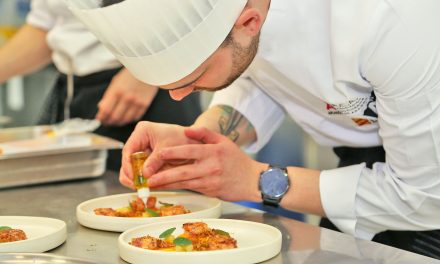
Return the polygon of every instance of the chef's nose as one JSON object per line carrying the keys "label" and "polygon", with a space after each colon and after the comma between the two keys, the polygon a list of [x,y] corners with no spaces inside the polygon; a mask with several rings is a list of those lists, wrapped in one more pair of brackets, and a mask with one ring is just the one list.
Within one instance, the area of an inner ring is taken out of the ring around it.
{"label": "chef's nose", "polygon": [[190,86],[188,87],[186,87],[174,90],[170,90],[169,93],[172,99],[178,101],[180,101],[193,92],[194,88],[195,87]]}

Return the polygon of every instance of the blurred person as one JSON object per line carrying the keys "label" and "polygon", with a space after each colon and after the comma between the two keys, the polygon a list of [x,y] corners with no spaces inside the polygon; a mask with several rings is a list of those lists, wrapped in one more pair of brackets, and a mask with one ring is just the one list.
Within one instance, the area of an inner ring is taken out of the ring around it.
{"label": "blurred person", "polygon": [[[32,0],[27,22],[11,40],[4,46],[0,48],[0,84],[6,81],[11,77],[30,73],[52,62],[54,63],[60,74],[44,108],[39,124],[51,124],[63,121],[65,117],[65,105],[69,105],[67,116],[71,118],[96,119],[102,123],[95,133],[125,142],[135,127],[136,121],[145,120],[183,125],[190,125],[201,112],[198,95],[194,94],[189,98],[177,104],[173,102],[166,91],[159,91],[157,87],[145,84],[136,79],[131,73],[120,64],[117,60],[73,15],[67,8],[64,2],[59,0]],[[119,170],[121,163],[121,150],[110,150],[107,167],[113,170]],[[69,91],[68,87],[69,77],[73,78],[74,91]],[[109,5],[121,1],[105,0],[104,4]]]}
{"label": "blurred person", "polygon": [[[120,183],[133,188],[129,154],[148,149],[153,151],[143,167],[153,189],[188,189],[229,201],[248,200],[327,217],[341,231],[363,239],[372,240],[436,258],[440,258],[440,35],[440,2],[436,0],[348,1],[272,1],[264,0],[126,1],[110,9],[100,8],[91,1],[81,7],[77,1],[68,0],[74,12],[138,79],[168,91],[174,100],[180,100],[198,90],[217,91],[209,109],[202,114],[190,128],[149,122],[140,122],[123,149],[123,162],[120,174]],[[261,148],[280,124],[284,114],[288,114],[320,144],[334,146],[340,161],[340,168],[321,171],[293,166],[285,168],[252,160],[240,147],[252,152]],[[155,72],[144,66],[158,64]],[[131,31],[124,31],[128,24]]]}

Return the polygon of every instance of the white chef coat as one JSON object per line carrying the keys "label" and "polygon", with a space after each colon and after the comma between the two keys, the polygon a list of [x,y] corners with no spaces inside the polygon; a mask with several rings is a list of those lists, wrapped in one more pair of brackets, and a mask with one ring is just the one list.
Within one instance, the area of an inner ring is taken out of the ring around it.
{"label": "white chef coat", "polygon": [[248,118],[257,131],[257,141],[248,147],[248,151],[256,151],[264,145],[281,122],[286,112],[321,145],[364,147],[383,145],[386,151],[386,163],[375,163],[372,170],[363,164],[322,171],[320,177],[320,193],[326,216],[341,230],[361,238],[370,239],[377,233],[386,230],[421,230],[440,229],[440,30],[440,0],[377,0],[363,1],[341,0],[279,0],[271,2],[271,8],[262,32],[260,48],[257,58],[245,74],[230,87],[215,94],[211,105],[228,105],[234,107]]}
{"label": "white chef coat", "polygon": [[82,76],[104,70],[113,69],[121,66],[117,59],[101,44],[93,34],[89,32],[81,22],[77,20],[67,7],[64,1],[60,0],[32,0],[31,5],[31,10],[27,18],[27,23],[31,25],[48,31],[47,42],[52,51],[52,59],[58,70],[66,74],[71,73],[75,75]]}

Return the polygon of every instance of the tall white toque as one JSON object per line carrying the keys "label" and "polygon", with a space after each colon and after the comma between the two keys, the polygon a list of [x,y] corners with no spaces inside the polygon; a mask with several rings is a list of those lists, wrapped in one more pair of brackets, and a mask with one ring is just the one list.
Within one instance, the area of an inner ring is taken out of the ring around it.
{"label": "tall white toque", "polygon": [[247,0],[126,0],[119,3],[101,8],[102,0],[65,0],[71,10],[98,38],[137,79],[152,85],[164,85],[176,82],[190,74],[218,49],[232,28],[236,20],[246,5]]}

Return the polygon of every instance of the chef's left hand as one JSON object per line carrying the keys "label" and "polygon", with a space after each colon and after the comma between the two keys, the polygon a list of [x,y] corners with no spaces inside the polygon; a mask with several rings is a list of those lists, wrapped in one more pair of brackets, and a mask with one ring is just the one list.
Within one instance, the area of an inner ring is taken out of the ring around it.
{"label": "chef's left hand", "polygon": [[157,94],[158,88],[153,86],[148,85],[138,80],[124,67],[119,73],[114,76],[102,99],[101,100],[98,105],[98,112],[95,118],[100,121],[105,125],[111,125],[122,126],[132,122],[138,121],[148,109]]}
{"label": "chef's left hand", "polygon": [[252,201],[261,201],[261,197],[258,189],[258,181],[260,172],[267,169],[267,165],[253,160],[247,155],[234,143],[228,138],[204,128],[185,128],[185,134],[188,138],[205,143],[203,144],[192,144],[163,148],[160,153],[160,158],[164,160],[193,160],[193,163],[178,166],[165,170],[161,171],[149,178],[149,186],[155,189],[188,189],[202,193],[209,196],[218,197],[224,200],[231,201],[245,200]]}

